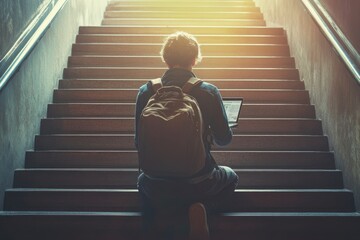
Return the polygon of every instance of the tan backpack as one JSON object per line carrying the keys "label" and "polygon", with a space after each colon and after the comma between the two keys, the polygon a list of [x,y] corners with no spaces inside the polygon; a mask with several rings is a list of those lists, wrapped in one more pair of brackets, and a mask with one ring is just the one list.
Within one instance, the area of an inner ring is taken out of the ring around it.
{"label": "tan backpack", "polygon": [[201,170],[204,167],[206,155],[203,140],[203,124],[201,112],[196,99],[188,94],[192,88],[202,83],[202,81],[196,78],[189,79],[182,88],[175,86],[163,86],[160,78],[151,81],[152,87],[155,93],[149,100],[142,112],[139,120],[138,131],[138,148],[140,168],[148,175],[152,177],[161,177],[180,178],[189,177]]}

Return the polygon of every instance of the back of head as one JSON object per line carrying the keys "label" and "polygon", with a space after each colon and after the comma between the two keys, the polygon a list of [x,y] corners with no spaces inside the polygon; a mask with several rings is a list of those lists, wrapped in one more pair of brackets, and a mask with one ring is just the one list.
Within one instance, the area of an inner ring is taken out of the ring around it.
{"label": "back of head", "polygon": [[194,36],[188,33],[184,32],[177,32],[167,37],[163,45],[162,49],[160,53],[164,62],[166,62],[170,69],[171,68],[177,66],[186,68],[195,64],[201,61],[201,57],[200,46]]}

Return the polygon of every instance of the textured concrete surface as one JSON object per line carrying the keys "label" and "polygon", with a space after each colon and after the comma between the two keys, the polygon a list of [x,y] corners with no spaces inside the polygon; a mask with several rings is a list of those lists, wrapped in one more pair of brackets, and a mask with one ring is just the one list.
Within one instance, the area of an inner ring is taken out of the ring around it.
{"label": "textured concrete surface", "polygon": [[[332,47],[321,33],[309,14],[306,11],[300,0],[254,0],[261,9],[269,26],[283,26],[287,32],[292,55],[296,58],[296,63],[306,87],[310,91],[311,101],[316,107],[317,117],[322,120],[324,132],[329,138],[330,147],[334,151],[336,160],[337,167],[343,171],[345,184],[346,187],[354,191],[357,209],[360,209],[360,88],[332,48]],[[323,0],[324,4],[329,10],[334,18],[339,20],[339,25],[344,28],[344,32],[350,34],[352,39],[359,43],[360,16],[357,12],[359,8],[359,1],[346,0],[342,1],[330,0]]]}
{"label": "textured concrete surface", "polygon": [[321,0],[322,4],[327,10],[334,20],[335,18],[337,24],[344,33],[350,40],[359,53],[360,51],[360,32],[359,27],[360,17],[359,13],[360,7],[360,1],[356,0],[341,0],[343,1],[335,0]]}
{"label": "textured concrete surface", "polygon": [[[71,45],[74,41],[80,25],[99,25],[102,19],[104,10],[107,4],[106,0],[101,1],[97,0],[70,0],[67,4],[38,45],[21,67],[19,71],[0,93],[0,211],[3,206],[3,200],[4,190],[12,186],[13,175],[14,169],[24,167],[25,151],[33,148],[35,134],[39,134],[40,123],[40,119],[46,116],[46,107],[52,100],[53,89],[57,86],[59,78],[61,78],[63,69],[66,65],[68,56],[70,55]],[[24,13],[23,8],[30,8],[35,12],[38,8],[30,4],[42,4],[43,1],[29,1],[1,0],[1,14],[7,13],[11,10],[11,18],[10,15],[1,18],[7,22],[1,22],[0,33],[14,34],[14,36],[7,36],[1,39],[1,42],[5,41],[14,41],[20,29],[13,32],[8,31],[14,23],[16,18],[21,18]],[[24,18],[27,19],[35,13],[28,12]],[[9,3],[14,1],[14,5]],[[7,7],[12,9],[3,9]],[[8,43],[6,45],[12,45]]]}
{"label": "textured concrete surface", "polygon": [[21,0],[0,0],[0,28],[1,32],[0,37],[0,57],[1,59],[4,55],[10,48],[16,40],[21,33],[23,29],[27,26],[34,16],[36,12],[52,0],[33,0],[29,1]]}

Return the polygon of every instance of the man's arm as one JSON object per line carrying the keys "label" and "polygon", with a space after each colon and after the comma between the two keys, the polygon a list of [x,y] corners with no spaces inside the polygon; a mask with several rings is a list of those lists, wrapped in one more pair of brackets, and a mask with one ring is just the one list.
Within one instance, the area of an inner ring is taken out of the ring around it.
{"label": "man's arm", "polygon": [[135,116],[135,147],[138,148],[138,124],[140,117],[140,116],[148,101],[151,96],[151,91],[149,88],[149,83],[142,85],[139,89],[139,90],[136,101]]}
{"label": "man's arm", "polygon": [[219,91],[215,86],[212,92],[213,92],[212,113],[212,117],[210,123],[210,127],[214,140],[216,144],[222,146],[226,145],[230,143],[232,139],[232,131],[228,124],[228,121],[224,106],[223,104],[221,95]]}

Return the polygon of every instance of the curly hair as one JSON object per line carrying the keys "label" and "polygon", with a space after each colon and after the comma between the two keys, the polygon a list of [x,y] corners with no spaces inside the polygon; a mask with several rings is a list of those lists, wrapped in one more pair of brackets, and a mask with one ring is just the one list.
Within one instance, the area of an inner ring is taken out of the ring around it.
{"label": "curly hair", "polygon": [[163,61],[167,63],[170,68],[175,66],[188,67],[192,65],[195,59],[195,64],[201,61],[202,58],[199,44],[194,36],[185,32],[179,31],[172,34],[166,38],[163,45],[160,53]]}

